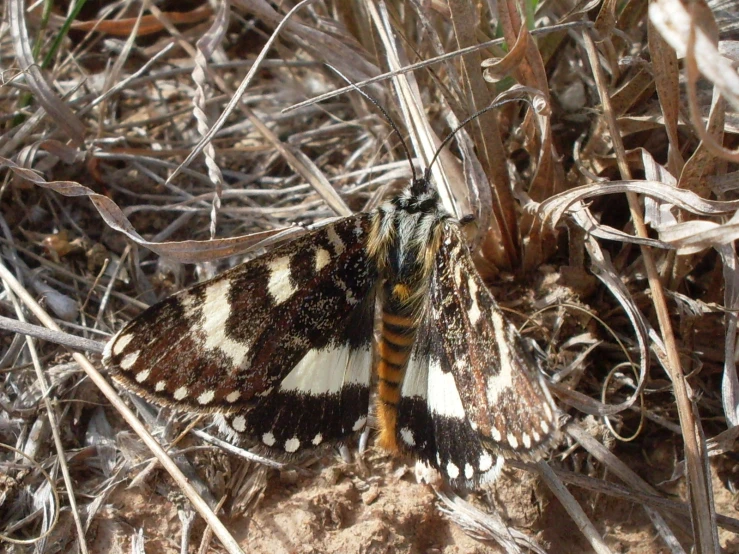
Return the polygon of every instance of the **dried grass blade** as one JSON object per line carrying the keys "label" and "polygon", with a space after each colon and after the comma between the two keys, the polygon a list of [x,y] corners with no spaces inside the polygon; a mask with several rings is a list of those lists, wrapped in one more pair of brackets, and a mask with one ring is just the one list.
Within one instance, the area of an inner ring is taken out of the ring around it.
{"label": "dried grass blade", "polygon": [[664,118],[665,129],[669,142],[668,166],[673,174],[677,175],[681,172],[684,162],[680,149],[678,134],[678,126],[680,106],[679,73],[677,57],[675,52],[658,32],[650,20],[648,26],[648,40],[654,74],[654,79],[659,99],[660,108]]}
{"label": "dried grass blade", "polygon": [[[685,519],[686,523],[690,515],[690,509],[688,504],[658,495],[648,493],[620,483],[603,480],[595,477],[591,477],[559,468],[552,468],[555,474],[565,483],[585,489],[598,494],[603,494],[631,502],[637,502],[656,511],[668,512]],[[735,533],[739,533],[739,519],[718,514],[717,521],[721,527]],[[513,467],[524,470],[532,471],[532,463],[510,460],[506,463]]]}
{"label": "dried grass blade", "polygon": [[623,180],[610,182],[606,185],[599,183],[577,187],[556,195],[539,204],[536,208],[538,216],[545,225],[555,226],[572,206],[581,201],[599,196],[617,193],[643,194],[676,206],[693,214],[705,216],[714,216],[733,213],[739,209],[739,200],[729,201],[715,201],[707,200],[690,191],[679,189],[659,181],[647,180]]}
{"label": "dried grass blade", "polygon": [[[641,246],[641,251],[655,310],[666,349],[667,367],[673,386],[685,447],[692,520],[695,544],[699,554],[717,552],[719,548],[711,483],[709,476],[706,472],[707,462],[704,445],[701,441],[698,430],[701,423],[696,417],[689,399],[681,362],[662,283],[654,260],[648,247]],[[622,178],[630,179],[631,175],[623,143],[610,102],[610,96],[593,38],[588,32],[583,37],[589,62],[603,106],[605,120],[608,127]],[[645,227],[641,206],[635,193],[626,193],[634,227],[639,235],[647,238],[649,230]]]}
{"label": "dried grass blade", "polygon": [[666,242],[654,239],[635,236],[609,226],[601,224],[584,203],[579,202],[571,207],[570,216],[576,223],[586,234],[600,239],[648,246],[665,249],[669,249],[673,246]]}
{"label": "dried grass blade", "polygon": [[605,543],[602,537],[585,513],[582,508],[562,482],[552,470],[545,462],[541,461],[535,464],[539,474],[566,510],[593,548],[594,552],[601,554],[611,554],[611,550]]}
{"label": "dried grass blade", "polygon": [[[494,261],[503,267],[516,268],[520,265],[521,249],[516,205],[506,165],[506,156],[496,116],[492,111],[480,115],[471,125],[470,131],[478,150],[478,158],[491,182],[493,197],[492,207],[496,222],[495,229],[483,229],[494,234],[494,241],[501,244],[503,258]],[[480,69],[483,63],[479,52],[471,52],[461,57],[463,81],[462,86],[470,100],[469,115],[492,105],[492,97],[485,79]],[[452,18],[455,39],[459,48],[465,48],[478,43],[473,4],[465,0],[453,0],[449,5]],[[516,45],[519,37],[517,32],[513,41],[509,41],[509,45]],[[504,12],[504,6],[498,5],[499,12]],[[527,40],[522,38],[524,45],[522,49],[526,48]],[[514,59],[518,54],[510,54]]]}
{"label": "dried grass blade", "polygon": [[72,181],[58,181],[48,182],[36,172],[21,167],[10,160],[0,157],[0,167],[8,167],[18,176],[39,186],[69,197],[87,196],[109,227],[124,234],[138,244],[160,255],[185,263],[209,260],[233,255],[264,245],[263,241],[283,232],[280,230],[272,230],[236,237],[206,241],[189,240],[164,243],[154,243],[146,240],[139,235],[118,205],[106,196],[96,193],[87,187]]}
{"label": "dried grass blade", "polygon": [[727,244],[716,248],[722,260],[724,283],[724,305],[726,310],[725,323],[724,370],[721,387],[721,395],[724,412],[730,426],[737,430],[739,425],[739,380],[737,376],[736,362],[738,313],[739,309],[739,262],[733,244]]}
{"label": "dried grass blade", "polygon": [[[210,123],[206,110],[208,87],[208,60],[223,41],[228,27],[230,4],[229,0],[225,0],[220,3],[215,18],[207,32],[197,41],[192,77],[196,86],[193,98],[193,114],[196,120],[198,132],[204,137],[208,134]],[[210,230],[211,239],[215,239],[217,227],[217,216],[220,208],[224,182],[224,178],[216,159],[216,152],[211,140],[202,146],[210,180],[214,186],[215,192],[212,202]]]}
{"label": "dried grass blade", "polygon": [[22,321],[0,316],[0,329],[8,331],[12,333],[17,333],[38,338],[42,340],[62,345],[77,350],[91,352],[99,354],[103,353],[104,342],[101,342],[83,338],[63,332],[56,332],[40,326],[35,325]]}
{"label": "dried grass blade", "polygon": [[629,408],[637,401],[647,381],[646,377],[649,364],[648,334],[646,322],[622,281],[596,241],[591,238],[585,244],[591,260],[591,270],[611,292],[616,298],[626,313],[635,332],[639,348],[639,363],[638,382],[632,395],[623,402],[615,405],[604,405],[576,391],[567,390],[558,385],[553,387],[561,397],[584,412],[605,416],[612,415]]}
{"label": "dried grass blade", "polygon": [[[475,44],[471,46],[446,53],[399,68],[355,83],[350,86],[345,86],[313,97],[282,109],[281,113],[288,113],[344,94],[356,87],[363,88],[375,83],[384,81],[399,75],[412,72],[457,58],[468,53],[483,50],[495,46],[499,46],[505,43],[505,39],[500,38],[490,40]],[[560,32],[572,29],[580,31],[592,27],[592,23],[585,21],[576,21],[558,25],[554,25],[539,29],[530,30],[530,36],[540,36]],[[600,0],[593,0],[592,5],[596,7]]]}
{"label": "dried grass blade", "polygon": [[649,14],[650,20],[664,38],[675,50],[679,58],[685,58],[689,50],[687,40],[693,28],[695,32],[695,54],[700,60],[700,72],[710,80],[718,87],[725,99],[733,105],[735,110],[739,111],[739,77],[730,60],[721,55],[715,45],[700,28],[696,28],[690,13],[679,0],[657,0],[649,4]]}
{"label": "dried grass blade", "polygon": [[507,525],[503,520],[500,515],[495,512],[483,512],[457,495],[449,492],[436,491],[437,495],[444,505],[440,508],[441,512],[460,526],[471,536],[478,540],[497,543],[509,553],[522,554],[521,546],[538,554],[545,554],[545,552],[534,540],[523,533]]}
{"label": "dried grass blade", "polygon": [[282,142],[249,108],[241,107],[244,112],[257,129],[280,153],[293,170],[306,180],[316,191],[335,213],[341,216],[348,216],[353,213],[319,168],[304,154],[289,144]]}
{"label": "dried grass blade", "polygon": [[[115,21],[100,19],[85,21],[76,21],[71,24],[71,28],[80,31],[94,31],[113,36],[128,37],[132,35],[139,37],[155,33],[165,28],[156,15],[147,15],[142,17],[116,19]],[[210,17],[213,12],[210,6],[205,5],[186,12],[167,11],[163,13],[170,22],[177,24],[186,24],[197,23]]]}
{"label": "dried grass blade", "polygon": [[[403,118],[416,152],[424,161],[423,167],[427,167],[433,156],[440,141],[431,128],[426,116],[417,82],[412,74],[398,74],[393,80]],[[396,71],[406,64],[404,53],[399,49],[394,38],[394,31],[384,2],[376,3],[370,0],[365,3],[382,41],[387,62],[390,69]],[[446,209],[457,217],[461,217],[454,199],[452,180],[461,181],[462,177],[443,151],[440,157],[441,163],[435,164],[430,170]]]}
{"label": "dried grass blade", "polygon": [[51,118],[77,145],[83,145],[86,129],[82,122],[46,81],[34,57],[25,21],[25,3],[21,0],[9,0],[8,6],[9,20],[9,25],[18,64],[25,74],[25,78],[35,97]]}
{"label": "dried grass blade", "polygon": [[287,26],[290,19],[295,13],[314,0],[302,0],[289,11],[277,26],[268,40],[265,44],[246,75],[214,124],[202,138],[186,158],[170,176],[167,181],[167,183],[171,182],[179,173],[183,169],[189,165],[195,157],[199,155],[208,143],[212,141],[216,134],[224,125],[227,119],[240,101],[242,97],[252,80],[259,70],[264,59],[279,35],[283,28]]}
{"label": "dried grass blade", "polygon": [[[618,458],[579,425],[570,423],[564,430],[574,439],[590,454],[602,463],[620,479],[633,488],[654,496],[660,496],[647,482],[643,480]],[[654,515],[658,516],[657,525],[661,535],[665,536],[669,545],[679,544],[674,535],[666,526],[662,526],[663,521],[660,514],[645,506],[650,518]]]}
{"label": "dried grass blade", "polygon": [[[85,531],[82,524],[76,498],[74,482],[71,477],[64,447],[59,427],[59,417],[56,402],[52,400],[50,383],[41,365],[41,361],[34,340],[30,335],[26,335],[26,345],[30,354],[38,383],[41,391],[48,421],[50,427],[57,456],[57,462],[61,471],[67,494],[67,498],[77,534],[77,544],[81,554],[87,554],[88,550],[85,538]],[[26,323],[24,311],[13,293],[8,292],[17,316],[20,323]],[[7,290],[11,288],[3,274],[7,272],[5,265],[0,262],[0,279]],[[41,545],[46,543],[44,538]],[[59,510],[58,503],[55,510]]]}
{"label": "dried grass blade", "polygon": [[717,223],[711,221],[697,220],[676,224],[659,230],[660,240],[671,245],[677,249],[678,254],[685,255],[698,253],[708,248],[729,245],[739,238],[739,211],[730,220],[723,224]]}

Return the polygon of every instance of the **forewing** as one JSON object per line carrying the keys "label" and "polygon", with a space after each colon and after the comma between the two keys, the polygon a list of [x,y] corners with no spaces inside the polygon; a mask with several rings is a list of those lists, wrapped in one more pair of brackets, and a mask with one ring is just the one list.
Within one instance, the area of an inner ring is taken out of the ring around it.
{"label": "forewing", "polygon": [[[103,360],[115,379],[126,387],[155,402],[190,411],[222,412],[235,431],[259,437],[269,447],[271,440],[265,433],[293,428],[312,432],[330,417],[329,431],[318,441],[339,439],[343,429],[352,428],[362,416],[366,418],[371,356],[371,340],[376,270],[364,251],[369,218],[362,214],[330,224],[152,306],[120,331],[106,346]],[[289,398],[301,400],[296,406],[314,411],[304,413],[283,405]],[[293,452],[294,442],[284,445],[280,447]],[[306,425],[309,416],[320,423]],[[358,332],[348,333],[350,324]]]}
{"label": "forewing", "polygon": [[431,300],[432,317],[436,324],[441,342],[440,352],[441,370],[445,380],[456,385],[466,417],[487,448],[506,457],[533,459],[540,457],[557,432],[555,408],[536,366],[529,356],[516,329],[507,320],[476,270],[458,227],[452,223],[445,225],[440,248],[437,253]]}

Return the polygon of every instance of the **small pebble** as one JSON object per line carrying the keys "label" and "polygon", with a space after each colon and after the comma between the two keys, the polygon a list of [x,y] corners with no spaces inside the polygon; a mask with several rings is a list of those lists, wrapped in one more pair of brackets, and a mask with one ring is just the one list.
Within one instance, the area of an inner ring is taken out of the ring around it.
{"label": "small pebble", "polygon": [[376,485],[372,485],[366,492],[362,494],[362,500],[365,505],[370,505],[378,499],[380,495],[380,489]]}

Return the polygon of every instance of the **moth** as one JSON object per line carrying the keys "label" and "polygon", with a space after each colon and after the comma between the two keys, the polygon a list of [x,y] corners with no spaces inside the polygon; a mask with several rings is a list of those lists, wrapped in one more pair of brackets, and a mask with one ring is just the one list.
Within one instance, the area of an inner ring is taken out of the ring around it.
{"label": "moth", "polygon": [[[390,451],[410,455],[440,471],[454,487],[472,488],[496,476],[504,458],[540,459],[557,434],[556,408],[516,329],[506,318],[475,268],[459,223],[444,208],[427,172],[371,213],[361,213],[332,222],[152,306],[118,332],[106,345],[103,362],[120,385],[155,403],[186,411],[220,413],[231,431],[263,446],[274,454],[291,455],[329,443],[343,442],[366,428],[373,398],[379,433],[376,443]],[[373,344],[376,308],[380,304],[378,345]]]}

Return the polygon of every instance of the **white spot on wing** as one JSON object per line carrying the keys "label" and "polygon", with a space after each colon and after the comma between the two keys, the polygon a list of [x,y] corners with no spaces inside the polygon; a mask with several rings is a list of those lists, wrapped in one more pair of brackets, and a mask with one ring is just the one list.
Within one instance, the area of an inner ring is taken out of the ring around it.
{"label": "white spot on wing", "polygon": [[300,445],[300,440],[296,437],[292,437],[294,438],[288,439],[285,443],[285,447],[284,447],[286,452],[291,453],[295,452],[299,449]]}
{"label": "white spot on wing", "polygon": [[362,416],[355,422],[352,428],[353,431],[358,431],[364,427],[366,423],[367,419],[367,417],[366,416]]}
{"label": "white spot on wing", "polygon": [[457,264],[454,269],[454,281],[458,289],[459,287],[460,289],[462,282],[462,264]]}
{"label": "white spot on wing", "polygon": [[400,434],[402,439],[407,445],[411,446],[415,446],[415,439],[412,431],[409,428],[405,427],[400,430]]}
{"label": "white spot on wing", "polygon": [[511,447],[511,448],[516,449],[519,445],[517,437],[513,434],[509,433],[506,437],[507,441]]}
{"label": "white spot on wing", "polygon": [[488,405],[493,406],[497,405],[500,395],[506,390],[512,389],[513,385],[513,377],[514,361],[512,357],[508,342],[504,337],[508,337],[508,325],[503,318],[502,314],[496,310],[492,312],[492,320],[498,349],[500,357],[499,363],[500,371],[498,375],[492,376],[488,379],[487,395]]}
{"label": "white spot on wing", "polygon": [[342,279],[336,277],[334,280],[334,284],[343,291],[344,291],[346,300],[350,305],[354,305],[358,303],[358,301],[346,284]]}
{"label": "white spot on wing", "polygon": [[546,418],[547,417],[551,422],[554,418],[553,412],[551,407],[547,402],[544,406]]}
{"label": "white spot on wing", "polygon": [[276,305],[278,305],[286,301],[295,293],[297,289],[290,281],[290,256],[284,256],[272,260],[268,265],[269,274],[268,290]]}
{"label": "white spot on wing", "polygon": [[244,416],[239,415],[233,418],[231,425],[236,432],[242,432],[242,433],[246,431],[246,421]]}
{"label": "white spot on wing", "polygon": [[459,475],[459,469],[454,463],[450,462],[447,465],[446,470],[447,468],[447,473],[451,479],[456,479]]}
{"label": "white spot on wing", "polygon": [[276,440],[274,436],[271,432],[266,432],[268,433],[264,433],[262,437],[262,441],[265,445],[269,446],[273,446],[276,442]]}
{"label": "white spot on wing", "polygon": [[209,404],[213,400],[215,396],[215,392],[212,390],[206,390],[198,396],[197,400],[199,404],[204,405]]}
{"label": "white spot on wing", "polygon": [[528,449],[531,447],[531,438],[528,433],[524,432],[523,434],[522,432],[522,441],[525,448]]}
{"label": "white spot on wing", "polygon": [[428,369],[428,405],[431,412],[446,417],[460,419],[465,418],[465,411],[455,382],[451,372],[443,372],[439,360],[431,358]]}
{"label": "white spot on wing", "polygon": [[183,386],[175,390],[173,397],[178,401],[182,400],[188,396],[188,390],[187,388]]}
{"label": "white spot on wing", "polygon": [[353,306],[359,302],[359,300],[355,297],[353,293],[346,284],[342,280],[341,282],[341,286],[345,293],[345,297],[348,303]]}
{"label": "white spot on wing", "polygon": [[161,392],[165,390],[166,388],[166,381],[162,380],[161,380],[156,383],[155,387],[155,391],[157,392]]}
{"label": "white spot on wing", "polygon": [[326,250],[319,247],[315,252],[315,272],[317,273],[319,272],[330,263],[330,253]]}
{"label": "white spot on wing", "polygon": [[197,296],[187,291],[178,296],[180,306],[183,311],[185,318],[201,319],[200,318],[199,310],[202,305]]}
{"label": "white spot on wing", "polygon": [[296,391],[306,394],[314,395],[339,393],[344,386],[351,384],[357,384],[368,386],[370,380],[371,360],[371,349],[352,349],[348,344],[337,347],[328,347],[323,350],[312,349],[304,356],[283,380],[280,386],[280,390]]}
{"label": "white spot on wing", "polygon": [[496,456],[495,461],[488,452],[480,456],[479,465],[482,474],[480,477],[480,483],[483,484],[493,481],[497,478],[501,471],[505,461],[504,456]]}
{"label": "white spot on wing", "polygon": [[143,383],[150,376],[151,370],[147,369],[140,372],[135,376],[135,380],[139,383]]}
{"label": "white spot on wing", "polygon": [[247,357],[249,350],[249,346],[232,339],[226,332],[226,322],[229,317],[231,310],[229,299],[230,280],[222,278],[212,281],[205,291],[204,306],[201,323],[205,340],[203,347],[207,349],[219,349],[222,353],[230,358],[235,367],[239,367]]}
{"label": "white spot on wing", "polygon": [[403,379],[401,390],[401,396],[406,397],[412,397],[414,396],[426,399],[428,395],[429,381],[429,363],[428,358],[418,359],[413,351],[407,364],[405,375]]}
{"label": "white spot on wing", "polygon": [[466,479],[471,480],[474,474],[474,469],[471,464],[467,463],[465,465],[465,475]]}
{"label": "white spot on wing", "polygon": [[233,391],[226,396],[225,399],[228,403],[233,403],[237,401],[240,397],[242,392],[238,391]]}
{"label": "white spot on wing", "polygon": [[479,468],[481,472],[487,472],[492,468],[493,464],[493,460],[491,456],[488,452],[484,452],[479,459]]}
{"label": "white spot on wing", "polygon": [[479,290],[477,284],[471,275],[468,280],[469,292],[470,296],[472,300],[472,304],[468,312],[468,316],[471,324],[475,326],[481,316],[481,312],[479,308],[477,294]]}
{"label": "white spot on wing", "polygon": [[319,433],[311,440],[312,444],[316,446],[320,444],[323,440],[322,434],[320,433]]}
{"label": "white spot on wing", "polygon": [[491,437],[492,437],[494,441],[499,442],[501,441],[502,437],[500,430],[496,427],[491,427]]}
{"label": "white spot on wing", "polygon": [[136,362],[139,356],[140,351],[136,351],[126,355],[121,361],[119,365],[121,369],[126,370],[130,369]]}
{"label": "white spot on wing", "polygon": [[542,431],[545,435],[549,433],[550,428],[548,423],[547,422],[542,420],[540,424],[540,427]]}
{"label": "white spot on wing", "polygon": [[332,245],[337,256],[340,256],[345,250],[345,245],[341,238],[337,234],[334,225],[329,225],[326,230],[327,237]]}
{"label": "white spot on wing", "polygon": [[112,342],[112,350],[114,355],[120,355],[133,338],[133,334],[125,334],[115,337]]}

